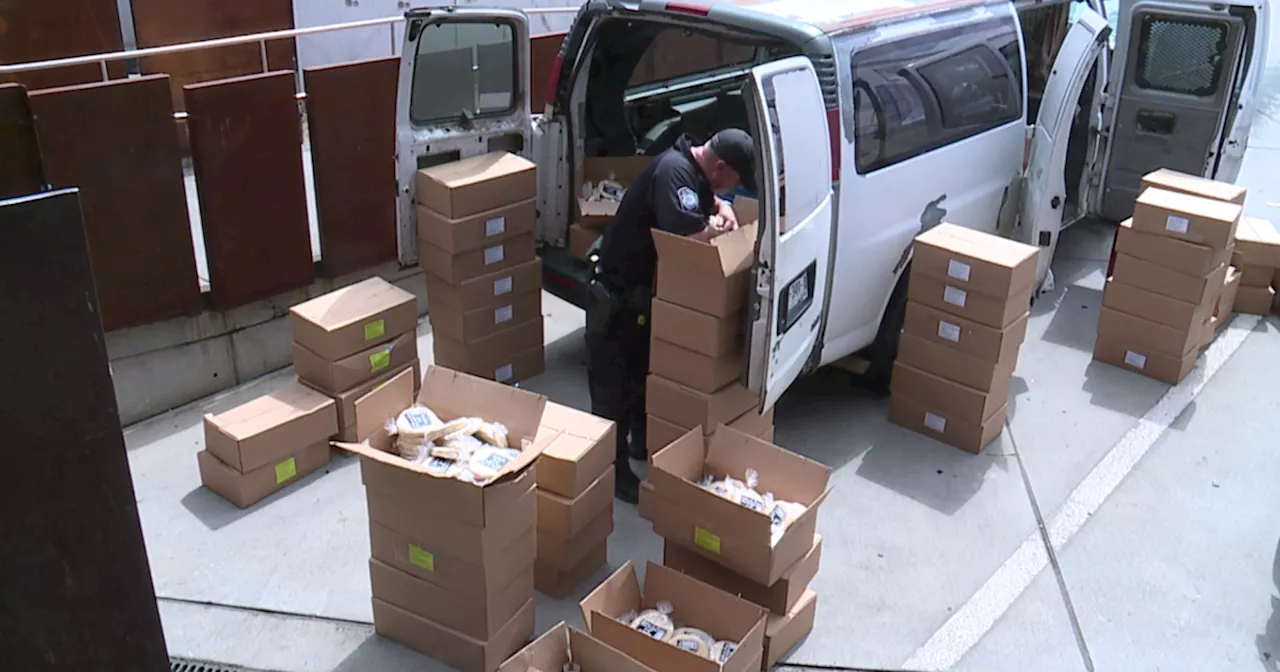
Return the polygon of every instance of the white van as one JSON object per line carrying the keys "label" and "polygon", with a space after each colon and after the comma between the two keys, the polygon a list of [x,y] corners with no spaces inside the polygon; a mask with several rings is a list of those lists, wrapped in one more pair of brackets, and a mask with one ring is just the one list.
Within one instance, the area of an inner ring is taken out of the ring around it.
{"label": "white van", "polygon": [[1052,280],[1048,270],[1060,229],[1086,216],[1116,221],[1129,217],[1142,175],[1161,166],[1232,182],[1240,169],[1266,54],[1267,0],[1121,0],[1114,36],[1099,0],[1087,2],[950,0],[742,0],[701,4],[703,0],[590,0],[581,7],[556,60],[543,113],[534,115],[529,102],[529,20],[518,10],[467,8],[419,8],[408,11],[396,113],[401,262],[417,262],[412,176],[419,168],[499,149],[525,154],[539,164],[538,235],[546,289],[579,303],[588,268],[564,251],[585,157],[654,156],[685,132],[704,138],[725,127],[746,128],[757,140],[761,219],[744,383],[760,394],[763,413],[801,373],[860,352],[869,362],[872,380],[887,381],[904,315],[907,272],[914,236],[944,220],[1039,245],[1042,287]]}

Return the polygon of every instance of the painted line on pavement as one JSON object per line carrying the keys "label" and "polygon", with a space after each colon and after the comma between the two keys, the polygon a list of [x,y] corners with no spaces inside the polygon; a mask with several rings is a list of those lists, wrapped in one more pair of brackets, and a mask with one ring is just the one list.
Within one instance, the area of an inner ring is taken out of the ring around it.
{"label": "painted line on pavement", "polygon": [[[1239,315],[1206,351],[1200,364],[1188,377],[1168,391],[1107,453],[1070,495],[1046,526],[1049,542],[1057,552],[1076,534],[1231,356],[1236,352],[1262,318],[1254,315]],[[980,641],[1048,564],[1045,541],[1038,530],[1031,534],[985,584],[920,648],[902,666],[907,669],[929,672],[948,670]]]}

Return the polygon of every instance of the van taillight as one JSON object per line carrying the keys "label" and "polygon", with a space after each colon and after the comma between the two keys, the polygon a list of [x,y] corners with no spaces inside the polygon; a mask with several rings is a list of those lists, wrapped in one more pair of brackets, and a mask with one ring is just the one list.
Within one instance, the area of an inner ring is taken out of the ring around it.
{"label": "van taillight", "polygon": [[827,110],[827,121],[828,125],[831,163],[831,178],[833,182],[839,182],[842,151],[840,109],[836,107]]}
{"label": "van taillight", "polygon": [[548,114],[554,106],[557,86],[563,63],[563,54],[558,52],[550,70],[546,86],[544,104],[545,110]]}
{"label": "van taillight", "polygon": [[690,14],[701,16],[708,16],[710,7],[696,4],[680,2],[668,2],[665,6],[666,11]]}

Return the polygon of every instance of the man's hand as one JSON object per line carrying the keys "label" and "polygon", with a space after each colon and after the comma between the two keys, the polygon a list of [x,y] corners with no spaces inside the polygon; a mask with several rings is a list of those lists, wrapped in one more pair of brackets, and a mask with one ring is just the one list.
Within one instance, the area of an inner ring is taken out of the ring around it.
{"label": "man's hand", "polygon": [[731,204],[728,202],[716,197],[717,213],[722,222],[722,228],[726,231],[731,231],[738,228],[738,222],[734,211]]}

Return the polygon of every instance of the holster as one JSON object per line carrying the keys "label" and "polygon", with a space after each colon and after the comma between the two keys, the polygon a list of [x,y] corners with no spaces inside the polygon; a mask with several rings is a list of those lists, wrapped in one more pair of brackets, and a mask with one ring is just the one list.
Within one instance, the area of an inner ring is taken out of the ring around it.
{"label": "holster", "polygon": [[592,278],[588,284],[588,309],[586,313],[587,321],[585,327],[589,335],[607,337],[614,320],[621,311],[623,306],[621,299],[597,278]]}

